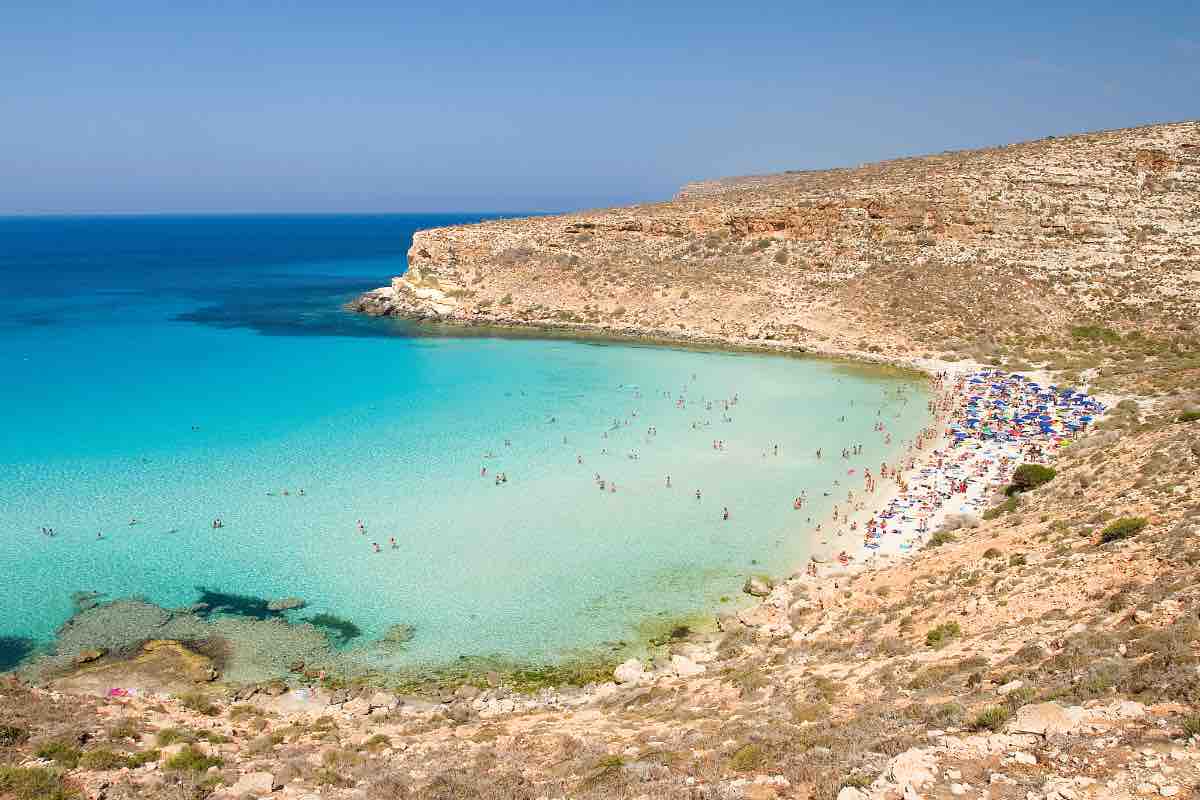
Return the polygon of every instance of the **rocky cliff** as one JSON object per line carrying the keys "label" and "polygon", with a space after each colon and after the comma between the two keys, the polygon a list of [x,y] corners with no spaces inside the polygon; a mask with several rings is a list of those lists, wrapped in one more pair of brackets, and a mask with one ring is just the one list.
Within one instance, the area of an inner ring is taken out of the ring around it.
{"label": "rocky cliff", "polygon": [[587,333],[624,334],[841,352],[914,353],[999,356],[1006,339],[1031,332],[1054,336],[1089,320],[1162,331],[1192,325],[1200,316],[1200,122],[1186,122],[1047,139],[988,150],[953,152],[842,169],[726,179],[690,184],[669,202],[555,216],[500,220],[418,232],[409,255],[410,271],[355,303],[364,312],[462,323],[566,327]]}

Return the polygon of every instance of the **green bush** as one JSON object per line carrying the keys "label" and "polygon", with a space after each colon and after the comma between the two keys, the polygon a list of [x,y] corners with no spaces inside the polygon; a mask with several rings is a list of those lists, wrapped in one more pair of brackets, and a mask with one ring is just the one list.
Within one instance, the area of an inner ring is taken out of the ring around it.
{"label": "green bush", "polygon": [[1198,714],[1184,719],[1183,724],[1184,733],[1189,737],[1200,736],[1200,714]]}
{"label": "green bush", "polygon": [[35,751],[35,756],[40,759],[49,760],[67,769],[73,769],[78,765],[81,754],[80,749],[61,741],[53,741],[40,745]]}
{"label": "green bush", "polygon": [[1120,340],[1120,334],[1114,330],[1099,325],[1091,324],[1072,326],[1070,332],[1073,338],[1080,340],[1098,340],[1104,342],[1113,343]]}
{"label": "green bush", "polygon": [[1108,543],[1123,540],[1131,537],[1142,531],[1149,522],[1143,517],[1123,517],[1109,524],[1101,533],[1101,543]]}
{"label": "green bush", "polygon": [[1025,555],[1021,553],[1010,555],[1009,565],[1013,567],[1024,566],[1027,564],[1027,559]]}
{"label": "green bush", "polygon": [[19,768],[0,765],[0,795],[7,800],[78,800],[79,794],[74,790],[63,785],[62,779],[55,771],[39,768]]}
{"label": "green bush", "polygon": [[29,733],[24,729],[12,726],[0,726],[0,747],[10,747],[21,744],[27,741],[29,737]]}
{"label": "green bush", "polygon": [[1018,506],[1018,498],[1015,496],[1010,496],[1007,500],[993,507],[986,510],[983,514],[983,520],[990,520],[995,519],[1005,514],[1010,513],[1016,510]]}
{"label": "green bush", "polygon": [[929,630],[926,635],[926,645],[935,649],[944,646],[950,639],[961,635],[961,628],[957,622],[951,621],[939,625]]}
{"label": "green bush", "polygon": [[1179,422],[1184,423],[1200,421],[1200,410],[1188,410],[1181,413],[1177,418]]}
{"label": "green bush", "polygon": [[754,771],[762,767],[766,760],[766,753],[761,746],[753,744],[747,744],[736,751],[730,759],[730,766],[734,771],[743,772]]}
{"label": "green bush", "polygon": [[156,738],[157,744],[163,747],[178,743],[190,743],[196,740],[195,734],[189,730],[185,729],[170,727],[158,731]]}
{"label": "green bush", "polygon": [[192,692],[179,697],[180,704],[185,708],[207,716],[214,716],[219,713],[219,709],[211,703],[207,695],[199,692]]}
{"label": "green bush", "polygon": [[1014,472],[1011,484],[1006,490],[1006,494],[1012,494],[1031,490],[1047,483],[1055,477],[1056,472],[1053,468],[1036,464],[1022,464]]}
{"label": "green bush", "polygon": [[946,544],[956,541],[956,537],[951,533],[947,531],[937,531],[929,539],[925,546],[926,549],[939,547]]}
{"label": "green bush", "polygon": [[1002,553],[999,549],[993,547],[989,547],[983,554],[983,558],[988,559],[993,559],[1001,557]]}
{"label": "green bush", "polygon": [[1010,712],[1008,708],[1003,706],[992,706],[979,713],[971,723],[971,728],[976,731],[985,730],[989,730],[994,732],[999,731],[1004,724],[1010,717]]}
{"label": "green bush", "polygon": [[224,764],[223,759],[213,756],[208,756],[192,746],[187,746],[177,754],[168,760],[165,765],[169,770],[201,773],[214,766],[220,767]]}
{"label": "green bush", "polygon": [[160,753],[156,750],[150,750],[130,754],[118,752],[105,748],[86,751],[79,760],[79,766],[87,770],[104,771],[111,771],[123,768],[136,768],[158,760]]}

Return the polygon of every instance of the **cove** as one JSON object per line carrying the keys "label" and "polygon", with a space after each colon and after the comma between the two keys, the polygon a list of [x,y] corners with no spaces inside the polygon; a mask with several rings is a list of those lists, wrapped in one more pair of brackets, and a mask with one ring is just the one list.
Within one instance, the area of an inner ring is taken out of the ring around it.
{"label": "cove", "polygon": [[[523,337],[428,335],[429,329],[350,315],[342,302],[400,271],[411,230],[464,217],[203,218],[0,221],[5,240],[0,360],[7,378],[0,402],[8,422],[0,449],[0,637],[12,643],[5,664],[51,642],[76,609],[72,594],[86,590],[108,600],[136,595],[165,608],[195,607],[211,618],[278,619],[316,624],[348,661],[373,668],[402,668],[480,656],[550,662],[576,652],[634,644],[652,622],[734,607],[748,574],[783,574],[803,564],[814,544],[813,527],[843,494],[848,463],[837,456],[850,443],[865,447],[853,465],[879,465],[927,422],[925,388],[910,376],[816,359]],[[307,606],[279,613],[263,609],[266,599],[301,597]],[[402,647],[376,647],[397,626],[406,626]],[[873,428],[884,421],[894,441],[888,445]],[[800,512],[791,503],[803,490],[810,500]]]}

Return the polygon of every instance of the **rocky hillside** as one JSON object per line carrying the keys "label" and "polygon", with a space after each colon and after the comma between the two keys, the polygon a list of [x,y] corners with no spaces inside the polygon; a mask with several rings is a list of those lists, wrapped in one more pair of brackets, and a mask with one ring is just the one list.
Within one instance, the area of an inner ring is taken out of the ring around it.
{"label": "rocky hillside", "polygon": [[355,303],[361,311],[459,323],[553,326],[589,333],[648,336],[838,352],[941,355],[1086,368],[1098,365],[1069,333],[1098,319],[1117,331],[1140,330],[1162,353],[1128,355],[1121,360],[1157,372],[1195,368],[1177,362],[1180,352],[1194,362],[1197,351],[1194,327],[1200,316],[1200,122],[1189,122],[1036,141],[990,150],[954,152],[843,169],[722,180],[689,185],[671,202],[557,216],[502,220],[419,232],[409,253],[409,272]]}

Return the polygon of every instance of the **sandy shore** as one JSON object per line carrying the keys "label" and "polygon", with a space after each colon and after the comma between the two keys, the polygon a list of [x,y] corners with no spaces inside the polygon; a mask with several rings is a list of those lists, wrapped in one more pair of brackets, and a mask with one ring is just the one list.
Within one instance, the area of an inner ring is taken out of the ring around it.
{"label": "sandy shore", "polygon": [[[956,439],[951,426],[960,433],[973,412],[969,407],[972,399],[988,395],[989,379],[1013,383],[1020,387],[1044,386],[1045,375],[1018,375],[972,364],[942,362],[926,366],[934,389],[932,399],[933,419],[918,440],[905,442],[905,452],[886,479],[879,479],[874,492],[863,489],[863,475],[856,470],[852,509],[821,521],[813,558],[818,577],[879,568],[914,555],[949,518],[957,515],[960,524],[975,525],[992,495],[1011,482],[1014,470],[1022,463],[1051,463],[1060,447],[1067,446],[1075,435],[1055,418],[1052,427],[1018,433],[1015,423],[1010,436],[997,438],[962,436]],[[1016,397],[1026,408],[1038,402],[1032,388]],[[871,538],[865,536],[873,521],[882,532]],[[1028,456],[1031,445],[1041,452],[1035,457]],[[812,566],[806,565],[799,572],[805,575]],[[838,555],[844,553],[849,559],[839,562]],[[889,510],[893,512],[887,520],[881,519]],[[1072,421],[1065,412],[1063,423]],[[1074,418],[1087,416],[1075,411]],[[1088,395],[1087,401],[1099,400]]]}

